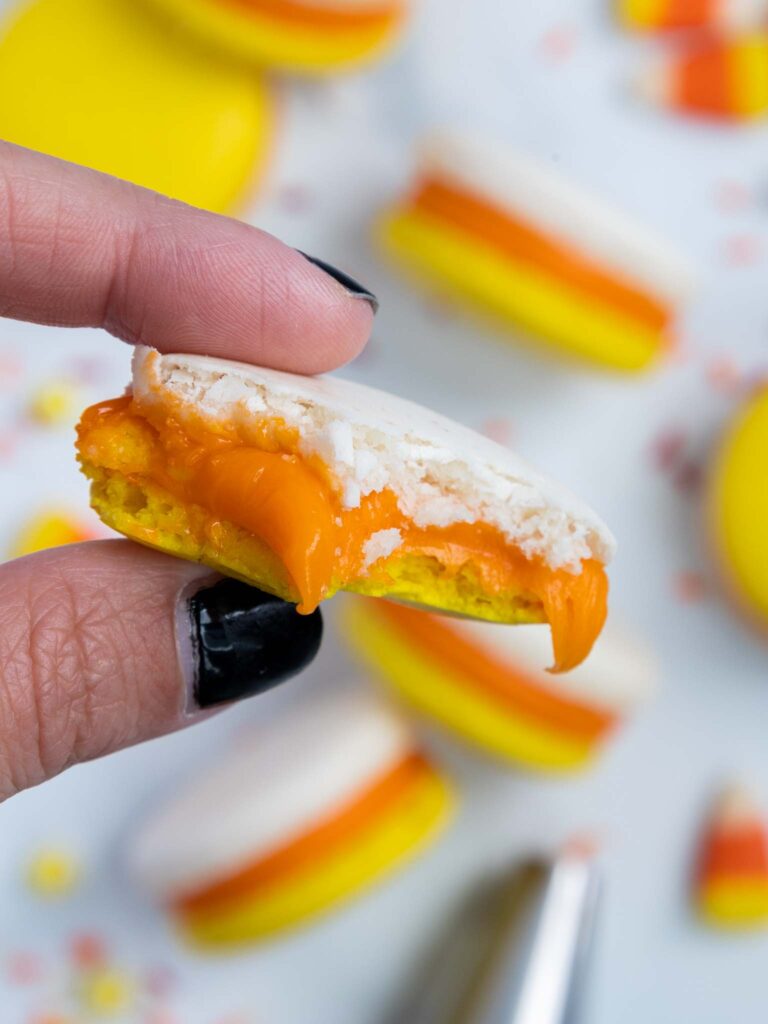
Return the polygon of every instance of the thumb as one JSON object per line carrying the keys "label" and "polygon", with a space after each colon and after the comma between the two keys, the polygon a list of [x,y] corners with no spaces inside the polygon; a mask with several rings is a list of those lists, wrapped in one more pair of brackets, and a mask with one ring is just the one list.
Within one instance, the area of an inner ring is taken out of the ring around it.
{"label": "thumb", "polygon": [[182,727],[208,707],[260,693],[302,669],[317,654],[322,630],[320,613],[300,617],[293,606],[236,581],[213,576],[210,571],[118,540],[70,545],[23,558],[0,567],[0,601],[5,623],[0,635],[0,799],[38,783],[75,764]]}

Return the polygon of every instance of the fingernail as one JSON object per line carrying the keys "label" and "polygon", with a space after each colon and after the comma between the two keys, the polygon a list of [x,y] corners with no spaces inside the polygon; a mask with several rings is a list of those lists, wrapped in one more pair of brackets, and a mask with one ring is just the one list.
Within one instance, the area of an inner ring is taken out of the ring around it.
{"label": "fingernail", "polygon": [[204,709],[258,695],[300,672],[313,660],[319,649],[322,633],[322,619],[318,609],[310,615],[299,615],[294,605],[235,580],[224,579],[199,590],[186,598],[186,630],[191,629],[191,644],[187,645],[187,656],[191,663],[191,710]]}
{"label": "fingernail", "polygon": [[376,296],[361,284],[344,272],[320,259],[311,256],[301,250],[297,250],[305,259],[325,272],[341,285],[350,295],[368,302],[375,315],[379,308],[379,302]]}

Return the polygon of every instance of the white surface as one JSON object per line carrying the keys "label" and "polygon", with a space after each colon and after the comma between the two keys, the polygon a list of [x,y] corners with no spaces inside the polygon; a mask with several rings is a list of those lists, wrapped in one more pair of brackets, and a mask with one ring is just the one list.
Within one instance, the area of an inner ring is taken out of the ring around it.
{"label": "white surface", "polygon": [[[417,957],[466,888],[523,850],[558,843],[573,831],[594,828],[605,842],[608,883],[599,947],[589,989],[587,1024],[753,1024],[764,1016],[768,935],[732,939],[701,930],[687,910],[687,886],[694,834],[713,789],[724,776],[743,773],[768,806],[768,652],[715,597],[684,605],[674,597],[673,574],[706,566],[698,504],[655,470],[648,450],[659,431],[671,426],[687,432],[687,453],[701,458],[732,402],[712,390],[706,378],[709,361],[726,355],[747,371],[768,366],[768,213],[765,200],[768,140],[764,126],[737,131],[684,123],[632,104],[625,92],[626,78],[656,49],[613,28],[606,0],[425,0],[410,41],[395,61],[367,77],[286,92],[284,127],[271,196],[253,209],[252,219],[310,252],[342,265],[378,292],[383,303],[372,348],[348,374],[431,405],[476,427],[492,417],[512,417],[516,448],[589,500],[614,528],[622,545],[613,573],[613,608],[654,640],[662,665],[661,695],[617,741],[593,775],[557,783],[508,775],[440,743],[465,791],[464,809],[442,843],[390,884],[304,934],[242,957],[210,961],[181,952],[158,914],[138,898],[123,869],[121,851],[134,821],[249,720],[265,718],[305,693],[331,687],[349,670],[331,641],[314,668],[295,683],[193,730],[76,770],[7,804],[1,811],[0,884],[2,945],[58,952],[73,928],[102,928],[127,962],[170,961],[182,983],[172,1004],[183,1024],[212,1024],[226,1009],[251,1011],[258,1024],[384,1024]],[[698,259],[703,288],[686,321],[685,346],[691,357],[652,377],[625,381],[565,370],[506,346],[407,290],[369,248],[365,225],[407,178],[410,142],[439,122],[476,125],[552,161],[665,233]],[[67,436],[36,432],[0,470],[0,529],[18,525],[30,508],[63,497],[84,500]],[[0,344],[19,346],[32,374],[45,379],[76,350],[106,355],[110,364],[87,398],[117,394],[128,375],[128,352],[105,336],[0,323]],[[89,869],[78,897],[52,907],[36,903],[17,883],[26,855],[38,845],[60,839],[82,849]],[[714,198],[733,180],[761,200],[745,209],[718,209]],[[2,1024],[22,1024],[29,994],[10,988],[2,993]],[[750,266],[728,269],[724,255],[756,236],[763,255]],[[23,396],[5,389],[2,416],[12,419]],[[308,198],[310,209],[291,211],[284,189]],[[573,28],[576,46],[568,61],[553,60],[569,43]]]}

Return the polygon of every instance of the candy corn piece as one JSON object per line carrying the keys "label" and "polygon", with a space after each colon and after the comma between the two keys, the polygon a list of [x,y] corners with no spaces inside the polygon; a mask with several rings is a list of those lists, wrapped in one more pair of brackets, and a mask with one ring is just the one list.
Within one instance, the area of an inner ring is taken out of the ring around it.
{"label": "candy corn piece", "polygon": [[421,284],[453,301],[460,301],[511,334],[601,366],[626,371],[642,370],[663,356],[673,340],[675,319],[691,288],[692,280],[687,261],[653,232],[563,176],[551,163],[535,160],[495,142],[446,132],[429,138],[420,149],[412,185],[379,220],[379,236],[388,253]]}
{"label": "candy corn piece", "polygon": [[768,0],[618,0],[617,5],[618,16],[625,26],[636,31],[650,33],[683,30],[720,29],[741,30],[768,24]]}
{"label": "candy corn piece", "polygon": [[274,67],[294,73],[325,73],[366,62],[379,55],[397,35],[404,22],[409,4],[406,0],[154,0],[207,43],[256,62],[260,66]]}
{"label": "candy corn piece", "polygon": [[679,52],[664,64],[652,70],[639,83],[640,92],[650,101],[686,114],[715,119],[737,121],[754,119],[768,114],[768,29],[731,37],[710,38]]}
{"label": "candy corn piece", "polygon": [[695,883],[695,901],[702,916],[714,926],[726,928],[752,928],[768,925],[768,829],[750,795],[739,787],[731,787],[721,795],[705,828],[701,844]]}
{"label": "candy corn piece", "polygon": [[595,759],[605,742],[653,687],[655,667],[646,650],[610,628],[603,634],[582,666],[557,677],[545,670],[551,659],[546,631],[535,625],[506,626],[444,617],[389,602],[356,599],[348,604],[343,622],[345,636],[354,653],[402,699],[487,755],[530,769],[545,772],[569,772],[584,768]]}

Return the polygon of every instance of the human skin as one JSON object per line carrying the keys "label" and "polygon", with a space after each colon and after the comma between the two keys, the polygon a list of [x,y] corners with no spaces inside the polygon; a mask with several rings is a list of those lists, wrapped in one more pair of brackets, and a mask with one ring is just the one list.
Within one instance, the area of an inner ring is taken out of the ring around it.
{"label": "human skin", "polygon": [[[323,269],[272,236],[241,222],[195,209],[116,179],[8,144],[0,143],[0,316],[64,327],[100,327],[128,344],[150,344],[161,351],[197,353],[239,360],[299,373],[330,371],[353,358],[363,347],[371,331],[374,302],[366,290],[332,268]],[[32,555],[0,566],[0,796],[0,800],[55,775],[68,767],[194,722],[195,656],[187,632],[189,595],[217,593],[210,571],[142,548],[127,541],[111,540],[77,544]],[[247,624],[260,610],[246,595],[260,593],[223,582],[229,605],[240,601],[239,620]],[[312,638],[303,640],[309,661],[320,635],[316,626]],[[243,687],[243,697],[266,687]]]}

